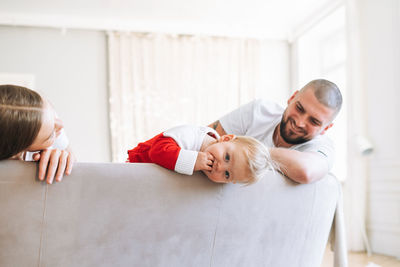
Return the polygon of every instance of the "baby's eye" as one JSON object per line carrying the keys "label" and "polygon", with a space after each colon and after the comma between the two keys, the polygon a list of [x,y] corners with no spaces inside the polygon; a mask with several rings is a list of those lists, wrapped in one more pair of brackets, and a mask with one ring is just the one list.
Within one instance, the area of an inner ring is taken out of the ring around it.
{"label": "baby's eye", "polygon": [[230,159],[230,155],[227,153],[225,156],[225,161],[227,161],[227,163]]}
{"label": "baby's eye", "polygon": [[225,178],[228,180],[230,177],[230,175],[228,171],[225,171]]}

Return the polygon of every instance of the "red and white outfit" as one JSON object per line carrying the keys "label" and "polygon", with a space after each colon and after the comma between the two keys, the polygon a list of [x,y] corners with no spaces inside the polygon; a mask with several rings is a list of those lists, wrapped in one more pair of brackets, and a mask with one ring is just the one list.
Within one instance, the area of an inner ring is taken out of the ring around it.
{"label": "red and white outfit", "polygon": [[217,140],[219,136],[217,132],[211,128],[202,126],[183,125],[175,127],[155,136],[151,139],[142,143],[139,143],[138,146],[127,152],[129,156],[127,162],[155,163],[166,168],[183,174],[192,175],[197,157],[203,142],[206,135],[209,135],[213,137]]}

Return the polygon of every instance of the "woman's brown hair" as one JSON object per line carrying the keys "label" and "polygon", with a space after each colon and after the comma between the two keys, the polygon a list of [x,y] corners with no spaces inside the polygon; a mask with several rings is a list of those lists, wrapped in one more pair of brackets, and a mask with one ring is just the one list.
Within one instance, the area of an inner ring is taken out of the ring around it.
{"label": "woman's brown hair", "polygon": [[43,100],[39,94],[27,88],[14,85],[0,85],[0,160],[6,159],[16,155],[25,150],[33,143],[39,132],[42,122],[42,116]]}

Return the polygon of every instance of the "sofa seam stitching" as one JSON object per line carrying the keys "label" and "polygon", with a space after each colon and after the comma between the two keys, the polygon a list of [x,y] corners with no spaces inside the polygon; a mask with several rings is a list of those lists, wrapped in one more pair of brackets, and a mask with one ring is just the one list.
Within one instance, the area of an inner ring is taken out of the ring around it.
{"label": "sofa seam stitching", "polygon": [[48,185],[46,183],[45,192],[43,207],[43,211],[41,228],[40,241],[39,252],[38,267],[40,267],[42,263],[43,246],[44,241],[45,223],[47,207],[48,186]]}
{"label": "sofa seam stitching", "polygon": [[217,232],[218,232],[218,228],[220,220],[221,210],[222,210],[222,206],[223,200],[222,202],[223,192],[223,185],[221,185],[220,194],[221,195],[219,209],[218,208],[218,213],[216,225],[215,227],[213,240],[212,245],[211,254],[210,263],[210,267],[212,267],[212,265],[214,257],[214,252],[216,240]]}

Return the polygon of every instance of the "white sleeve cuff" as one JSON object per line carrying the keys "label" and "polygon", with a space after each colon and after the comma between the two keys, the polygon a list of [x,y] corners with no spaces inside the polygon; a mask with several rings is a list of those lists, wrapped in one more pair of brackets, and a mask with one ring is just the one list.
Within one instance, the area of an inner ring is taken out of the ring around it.
{"label": "white sleeve cuff", "polygon": [[177,160],[175,165],[175,169],[174,169],[176,172],[188,175],[192,175],[197,157],[198,155],[198,151],[194,151],[181,149]]}

